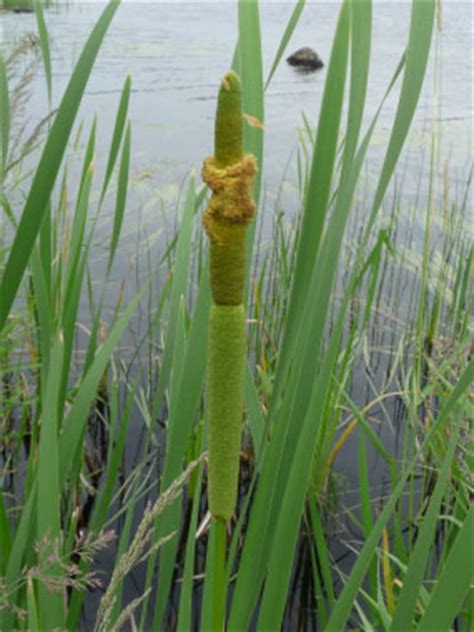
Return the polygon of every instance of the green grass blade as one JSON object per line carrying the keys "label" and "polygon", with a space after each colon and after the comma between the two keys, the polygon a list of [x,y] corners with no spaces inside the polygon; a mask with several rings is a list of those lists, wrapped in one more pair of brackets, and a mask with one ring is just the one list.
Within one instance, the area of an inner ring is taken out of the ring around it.
{"label": "green grass blade", "polygon": [[345,392],[345,399],[350,409],[363,429],[375,448],[386,462],[389,463],[393,462],[393,458],[385,448],[380,438],[366,419],[364,415],[356,405],[352,401],[349,396]]}
{"label": "green grass blade", "polygon": [[[24,503],[20,518],[17,523],[4,580],[5,593],[10,593],[9,599],[11,603],[16,603],[16,590],[11,588],[16,585],[22,569],[25,553],[30,551],[30,543],[32,538],[34,538],[36,502],[37,490],[37,479],[36,479],[28,497]],[[9,630],[14,629],[16,614],[12,609],[0,609],[0,629],[5,630]]]}
{"label": "green grass blade", "polygon": [[352,160],[356,150],[363,118],[370,64],[370,57],[372,33],[372,0],[360,0],[351,4],[351,76],[347,130],[344,151],[342,181],[349,171]]}
{"label": "green grass blade", "polygon": [[455,427],[452,432],[441,469],[438,474],[436,485],[430,500],[429,507],[425,515],[417,538],[416,545],[410,556],[407,570],[404,579],[402,588],[397,600],[397,605],[390,629],[393,632],[402,632],[411,629],[417,601],[430,551],[436,531],[441,503],[447,487],[453,458],[457,443],[458,433],[458,427]]}
{"label": "green grass blade", "polygon": [[39,345],[41,360],[41,372],[45,377],[48,373],[49,367],[49,357],[51,345],[51,324],[50,303],[48,289],[44,271],[38,250],[35,246],[31,259],[31,267],[35,305],[37,321],[38,322],[37,335],[39,339]]}
{"label": "green grass blade", "polygon": [[46,80],[49,106],[51,107],[52,99],[52,77],[50,53],[49,38],[47,29],[44,18],[42,3],[40,0],[35,0],[34,5],[35,10],[41,50]]}
{"label": "green grass blade", "polygon": [[[242,112],[255,118],[262,123],[264,122],[264,107],[263,68],[258,0],[238,0],[239,51],[239,65],[242,90]],[[258,208],[260,194],[262,173],[263,169],[263,148],[264,136],[262,128],[244,123],[244,151],[253,154],[257,161],[258,171],[255,179],[254,192],[254,198]],[[254,229],[255,224],[251,224],[248,242],[250,253],[253,241]]]}
{"label": "green grass blade", "polygon": [[468,593],[473,580],[472,539],[474,531],[474,505],[470,510],[462,526],[443,567],[441,574],[432,593],[425,612],[417,628],[418,632],[447,631],[452,629],[453,621],[458,613],[463,601]]}
{"label": "green grass blade", "polygon": [[[328,600],[331,607],[335,600],[332,574],[332,566],[330,561],[330,557],[323,526],[322,525],[319,507],[318,509],[314,496],[309,499],[310,516],[317,552],[321,577],[324,587],[328,595]],[[323,594],[318,597],[322,598]]]}
{"label": "green grass blade", "polygon": [[[62,332],[60,330],[55,339],[51,353],[50,369],[48,373],[44,399],[38,455],[38,467],[37,471],[38,485],[36,520],[36,532],[37,542],[42,542],[46,540],[50,543],[45,550],[39,552],[40,563],[47,563],[47,574],[59,580],[61,572],[57,564],[53,564],[49,560],[53,552],[57,550],[60,555],[62,551],[60,539],[61,524],[60,519],[60,488],[58,474],[58,464],[59,460],[58,447],[59,424],[58,411],[59,390],[63,359],[64,343]],[[49,629],[60,628],[64,626],[65,613],[64,608],[64,594],[51,592],[39,579],[38,592],[39,616],[43,629]]]}
{"label": "green grass blade", "polygon": [[[52,273],[52,234],[53,234],[51,218],[51,203],[48,203],[44,219],[40,230],[39,245],[39,254],[44,278],[49,300],[51,301]],[[53,318],[53,313],[50,314]]]}
{"label": "green grass blade", "polygon": [[10,527],[4,501],[4,495],[2,492],[0,495],[0,576],[4,576],[11,549],[11,540]]}
{"label": "green grass blade", "polygon": [[59,170],[80,103],[90,74],[104,36],[119,5],[118,0],[112,0],[104,10],[86,44],[73,72],[47,140],[32,183],[6,265],[0,287],[0,332],[4,326],[22,279],[45,213]]}
{"label": "green grass blade", "polygon": [[[207,546],[205,568],[205,577],[202,603],[200,629],[207,632],[214,632],[213,625],[213,603],[215,576],[215,563],[216,541],[216,522],[212,519],[210,526]],[[228,629],[229,631],[234,629],[229,624]]]}
{"label": "green grass blade", "polygon": [[195,492],[187,542],[183,575],[181,588],[177,630],[192,630],[192,612],[193,580],[195,560],[196,536],[200,504],[202,473],[203,468],[201,464],[199,468],[198,477]]}
{"label": "green grass blade", "polygon": [[34,588],[33,580],[30,578],[28,578],[27,587],[27,600],[28,622],[28,629],[35,632],[41,629],[40,625],[35,593]]}
{"label": "green grass blade", "polygon": [[252,439],[253,447],[256,461],[258,462],[265,430],[265,420],[261,409],[255,384],[249,365],[247,363],[244,376],[244,397],[247,410],[247,421]]}
{"label": "green grass blade", "polygon": [[68,250],[68,255],[65,273],[65,287],[63,308],[62,312],[63,316],[63,323],[66,319],[64,315],[68,313],[68,306],[70,305],[71,295],[79,279],[82,286],[82,276],[78,279],[78,268],[81,257],[84,244],[84,235],[89,205],[89,201],[93,177],[94,169],[92,162],[87,170],[84,181],[79,191]]}
{"label": "green grass blade", "polygon": [[7,166],[10,128],[10,108],[8,82],[3,54],[0,48],[0,160],[0,192],[3,188],[3,177]]}
{"label": "green grass blade", "polygon": [[109,274],[114,259],[122,226],[127,196],[129,173],[130,157],[131,135],[131,125],[129,121],[125,136],[120,166],[114,220],[111,241],[109,249],[109,257],[107,270]]}
{"label": "green grass blade", "polygon": [[107,190],[117,158],[126,122],[130,97],[131,83],[131,75],[128,74],[125,81],[120,100],[117,112],[108,159],[103,185],[101,193],[99,206],[101,206]]}
{"label": "green grass blade", "polygon": [[[0,192],[0,204],[2,207],[8,220],[14,229],[16,230],[18,225],[11,206],[5,196]],[[1,169],[0,174],[1,176]]]}
{"label": "green grass blade", "polygon": [[297,25],[307,0],[297,0],[296,4],[288,22],[281,40],[270,71],[269,75],[265,84],[265,90],[267,89],[279,64],[289,42]]}
{"label": "green grass blade", "polygon": [[397,111],[381,173],[374,199],[371,217],[381,204],[394,171],[414,115],[424,78],[429,54],[435,14],[435,2],[431,0],[421,2],[414,0],[412,4],[412,9],[409,39],[406,58],[406,66]]}
{"label": "green grass blade", "polygon": [[[88,172],[94,160],[95,149],[96,145],[97,123],[97,116],[95,116],[93,122],[89,135],[85,152],[83,162],[80,181],[79,187],[79,191],[83,188],[84,182]],[[78,198],[81,196],[78,194]]]}
{"label": "green grass blade", "polygon": [[[359,484],[362,519],[364,537],[367,538],[373,526],[373,518],[372,501],[370,489],[368,469],[367,459],[366,438],[365,434],[361,429],[359,432]],[[376,597],[377,576],[377,568],[375,560],[369,568],[369,584],[371,596],[374,598]],[[371,613],[376,613],[375,608],[373,608]]]}

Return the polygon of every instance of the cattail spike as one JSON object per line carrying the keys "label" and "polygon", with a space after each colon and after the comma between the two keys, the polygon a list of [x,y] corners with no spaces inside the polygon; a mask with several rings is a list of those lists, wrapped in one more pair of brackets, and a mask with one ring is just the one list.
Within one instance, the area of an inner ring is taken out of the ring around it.
{"label": "cattail spike", "polygon": [[234,71],[230,71],[223,77],[219,91],[215,127],[215,156],[216,165],[221,168],[229,166],[241,160],[243,155],[242,134],[241,93],[241,87],[239,78]]}

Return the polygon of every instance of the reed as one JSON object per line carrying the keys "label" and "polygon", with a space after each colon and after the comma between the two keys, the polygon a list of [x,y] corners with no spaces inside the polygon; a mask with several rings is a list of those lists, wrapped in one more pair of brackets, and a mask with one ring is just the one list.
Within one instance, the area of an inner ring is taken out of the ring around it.
{"label": "reed", "polygon": [[224,570],[226,546],[226,522],[232,518],[236,507],[239,472],[243,406],[243,383],[246,354],[245,333],[245,313],[243,305],[243,295],[245,284],[247,226],[253,219],[255,207],[252,197],[253,180],[256,169],[254,156],[243,154],[241,95],[240,80],[234,72],[229,72],[223,77],[219,93],[215,127],[215,155],[204,162],[203,178],[213,192],[209,205],[204,215],[204,226],[210,240],[210,283],[213,300],[209,317],[207,385],[207,418],[209,457],[209,509],[216,522],[216,563],[214,629],[225,629],[225,611]]}
{"label": "reed", "polygon": [[207,412],[209,455],[209,508],[214,517],[229,520],[232,516],[236,506],[243,405],[243,379],[245,360],[245,314],[243,306],[243,293],[245,282],[246,244],[246,228],[254,216],[255,208],[252,198],[253,179],[256,168],[253,156],[242,154],[242,123],[240,89],[240,82],[235,72],[224,75],[219,93],[216,120],[215,143],[215,157],[206,159],[203,169],[203,179],[214,192],[204,216],[204,225],[210,240],[210,282],[213,301],[209,317],[208,382],[208,403]]}

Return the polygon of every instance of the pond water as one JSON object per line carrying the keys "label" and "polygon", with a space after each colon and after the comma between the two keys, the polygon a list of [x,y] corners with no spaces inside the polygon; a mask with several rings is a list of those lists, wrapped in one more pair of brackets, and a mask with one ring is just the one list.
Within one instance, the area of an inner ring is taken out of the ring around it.
{"label": "pond water", "polygon": [[[85,121],[90,122],[94,114],[98,114],[99,145],[98,160],[108,151],[108,140],[121,88],[127,71],[132,73],[133,87],[130,111],[133,127],[133,170],[154,168],[158,186],[171,189],[193,168],[199,172],[203,157],[211,152],[216,89],[220,78],[231,64],[237,33],[237,12],[234,2],[130,2],[121,5],[111,26],[89,82],[82,112]],[[442,123],[444,150],[454,169],[463,167],[472,154],[472,73],[471,2],[442,2],[442,31],[438,34],[440,57],[439,107],[433,110],[434,56],[426,79],[411,138],[412,145],[420,147],[426,143],[434,119]],[[306,113],[311,125],[316,126],[326,69],[307,75],[296,72],[283,59],[266,93],[264,182],[271,188],[281,180],[289,156],[297,141],[295,130],[302,125],[301,111]],[[407,42],[411,3],[376,1],[374,7],[374,28],[366,120],[370,120],[389,82]],[[54,97],[54,103],[58,103],[85,40],[104,5],[100,2],[74,2],[47,12],[47,23],[51,39]],[[287,50],[288,54],[302,46],[312,46],[327,64],[340,3],[331,1],[308,3]],[[264,77],[268,74],[282,34],[294,5],[288,2],[261,2]],[[27,30],[35,30],[35,16],[0,13],[0,36],[6,49]],[[371,156],[380,159],[389,134],[397,101],[396,91],[385,107],[374,141]],[[40,68],[34,84],[30,110],[33,123],[46,112],[47,104],[45,87]],[[415,151],[411,158],[415,166],[418,155]]]}

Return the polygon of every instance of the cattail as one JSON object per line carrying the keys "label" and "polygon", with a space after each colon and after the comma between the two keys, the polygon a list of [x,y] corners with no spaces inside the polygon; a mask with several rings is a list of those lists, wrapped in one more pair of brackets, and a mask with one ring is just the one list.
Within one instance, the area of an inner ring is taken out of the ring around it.
{"label": "cattail", "polygon": [[204,225],[210,239],[210,273],[213,302],[209,318],[208,378],[207,411],[209,458],[209,506],[213,517],[229,520],[234,513],[237,496],[243,399],[243,380],[245,361],[245,314],[243,304],[243,293],[245,281],[247,227],[256,212],[252,196],[252,188],[256,167],[253,155],[244,155],[242,148],[242,124],[240,80],[234,72],[228,72],[223,79],[219,93],[215,130],[215,155],[204,160],[203,178],[214,193],[204,216]]}

